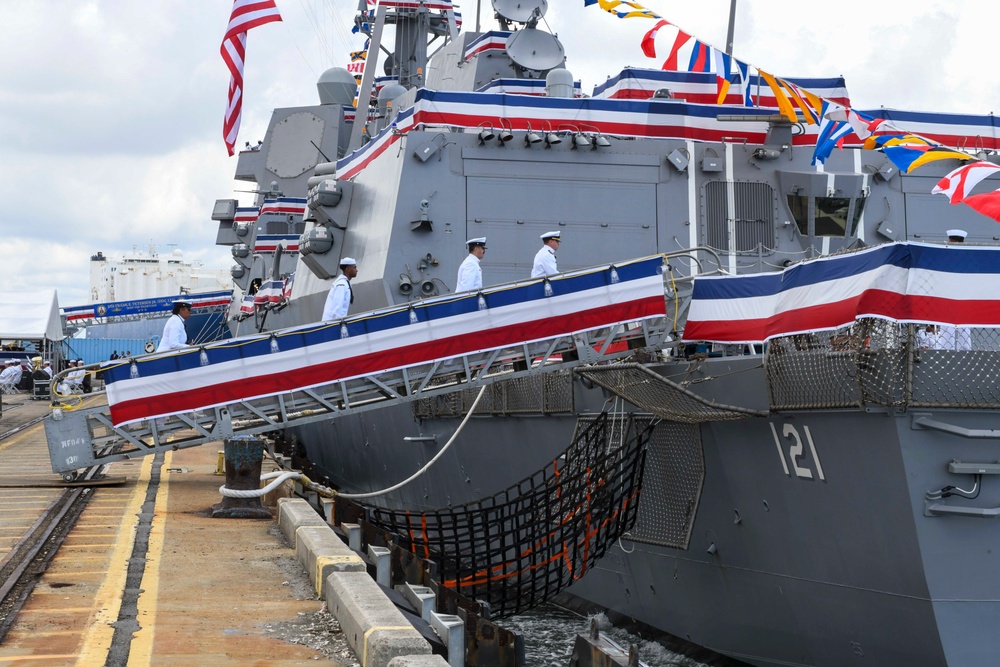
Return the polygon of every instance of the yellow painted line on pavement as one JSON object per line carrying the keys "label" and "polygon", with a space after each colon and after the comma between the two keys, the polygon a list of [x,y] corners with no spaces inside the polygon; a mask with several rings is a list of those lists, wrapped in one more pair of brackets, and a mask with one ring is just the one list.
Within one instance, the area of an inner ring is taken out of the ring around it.
{"label": "yellow painted line on pavement", "polygon": [[117,621],[124,591],[129,560],[133,549],[140,512],[149,484],[154,456],[149,456],[144,459],[139,476],[123,514],[121,528],[108,564],[108,575],[95,596],[96,611],[83,638],[83,643],[76,664],[85,667],[106,663],[114,631],[112,624]]}
{"label": "yellow painted line on pavement", "polygon": [[137,602],[137,621],[140,629],[132,635],[127,667],[143,667],[151,664],[160,577],[160,565],[163,559],[165,531],[165,525],[167,518],[167,505],[169,490],[170,464],[172,460],[172,452],[166,452],[161,470],[160,484],[155,501],[146,557],[146,564],[140,586],[143,591]]}

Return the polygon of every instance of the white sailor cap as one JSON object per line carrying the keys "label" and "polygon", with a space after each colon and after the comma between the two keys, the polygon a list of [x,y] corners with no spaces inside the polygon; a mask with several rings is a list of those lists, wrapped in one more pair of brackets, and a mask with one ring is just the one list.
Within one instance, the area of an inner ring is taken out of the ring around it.
{"label": "white sailor cap", "polygon": [[967,231],[960,229],[950,229],[946,231],[948,238],[955,237],[965,239],[967,236]]}
{"label": "white sailor cap", "polygon": [[172,301],[172,304],[176,306],[186,306],[190,307],[192,304],[190,300],[186,299],[177,299]]}
{"label": "white sailor cap", "polygon": [[343,267],[348,266],[356,266],[357,264],[356,259],[349,257],[345,257],[340,260],[339,266]]}
{"label": "white sailor cap", "polygon": [[7,359],[5,362],[6,365],[13,365],[19,363],[17,360],[13,359]]}
{"label": "white sailor cap", "polygon": [[544,241],[548,240],[553,238],[560,239],[561,235],[561,231],[550,231],[541,235],[540,238]]}
{"label": "white sailor cap", "polygon": [[469,246],[476,245],[482,245],[485,249],[487,241],[485,237],[479,237],[473,238],[467,240],[466,244]]}

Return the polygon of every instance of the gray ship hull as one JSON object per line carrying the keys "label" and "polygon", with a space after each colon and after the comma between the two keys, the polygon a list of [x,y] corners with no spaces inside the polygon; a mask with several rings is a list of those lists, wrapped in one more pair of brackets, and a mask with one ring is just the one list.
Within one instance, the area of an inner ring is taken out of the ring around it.
{"label": "gray ship hull", "polygon": [[[769,417],[694,424],[662,423],[649,450],[637,524],[629,539],[620,541],[569,593],[713,651],[757,665],[984,665],[993,664],[1000,640],[991,630],[1000,620],[1000,588],[991,523],[970,516],[925,516],[925,493],[956,483],[971,488],[946,467],[950,461],[996,461],[995,442],[952,436],[913,425],[918,415],[970,429],[990,429],[998,423],[996,411],[941,410],[909,412],[829,410],[775,414]],[[573,437],[575,415],[472,418],[446,455],[416,481],[392,494],[370,500],[380,505],[432,510],[486,496],[551,462]],[[313,426],[297,432],[309,455],[344,490],[368,492],[395,484],[426,464],[455,431],[459,419],[413,419],[416,410],[407,407],[372,419],[342,419],[334,426]],[[711,360],[697,370],[718,380],[704,394],[715,401],[758,407],[767,395],[759,356]],[[586,414],[604,406],[608,394],[574,382],[575,409]],[[960,502],[978,507],[1000,506],[1000,486],[986,480],[978,499]],[[677,363],[655,368],[666,376],[690,373],[693,365]],[[327,448],[331,428],[340,447]]]}
{"label": "gray ship hull", "polygon": [[[995,540],[991,524],[971,517],[924,517],[924,493],[950,483],[946,468],[949,460],[994,460],[995,446],[960,441],[942,442],[939,436],[912,428],[913,414],[892,415],[831,412],[700,426],[706,478],[687,550],[634,541],[618,545],[570,592],[710,649],[757,665],[842,665],[858,663],[889,665],[993,665],[1000,643],[992,629],[998,621]],[[812,479],[785,473],[771,428],[787,425],[812,435],[825,479],[820,480],[808,450],[797,463]],[[976,429],[995,426],[997,414],[933,413],[936,418]],[[986,487],[976,505],[998,505],[1000,494]],[[640,504],[640,523],[644,506],[656,500],[645,493]]]}

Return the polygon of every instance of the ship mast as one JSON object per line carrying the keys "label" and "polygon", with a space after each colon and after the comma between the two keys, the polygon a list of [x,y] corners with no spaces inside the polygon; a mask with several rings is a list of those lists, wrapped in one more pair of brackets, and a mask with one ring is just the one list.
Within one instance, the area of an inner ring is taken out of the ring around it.
{"label": "ship mast", "polygon": [[735,17],[737,0],[731,0],[726,46],[726,53],[732,56],[734,45]]}

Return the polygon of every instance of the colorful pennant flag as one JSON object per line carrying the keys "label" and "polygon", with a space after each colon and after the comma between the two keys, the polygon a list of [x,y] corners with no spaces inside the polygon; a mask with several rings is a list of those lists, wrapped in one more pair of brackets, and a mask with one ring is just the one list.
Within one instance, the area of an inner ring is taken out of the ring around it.
{"label": "colorful pennant flag", "polygon": [[1000,222],[1000,189],[992,192],[969,196],[962,200],[962,203],[969,206],[981,214],[991,218],[996,221]]}
{"label": "colorful pennant flag", "polygon": [[956,204],[968,198],[970,192],[982,180],[1000,170],[1000,166],[986,161],[978,161],[971,164],[962,166],[943,177],[933,189],[931,193],[948,195],[951,204]]}
{"label": "colorful pennant flag", "polygon": [[931,162],[946,159],[955,159],[965,161],[974,160],[974,156],[942,146],[933,146],[928,149],[921,155],[914,160],[906,171],[910,172]]}

